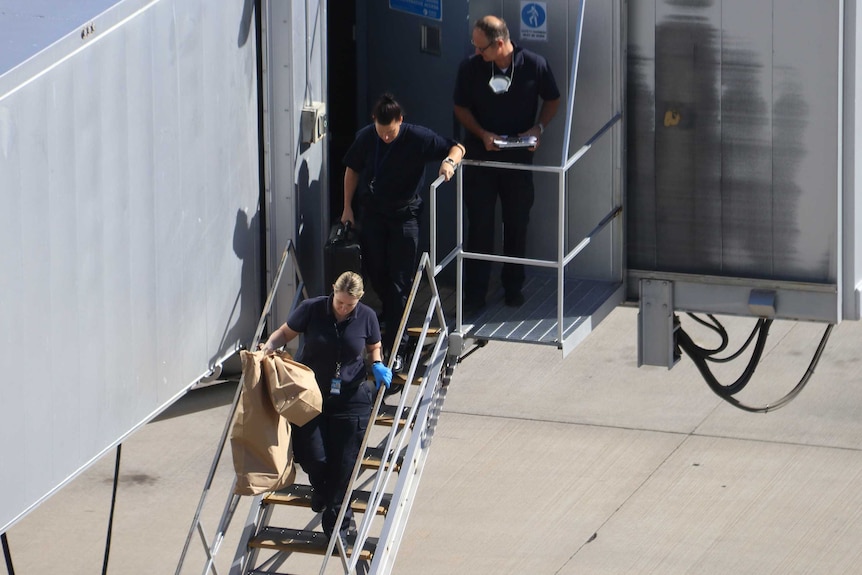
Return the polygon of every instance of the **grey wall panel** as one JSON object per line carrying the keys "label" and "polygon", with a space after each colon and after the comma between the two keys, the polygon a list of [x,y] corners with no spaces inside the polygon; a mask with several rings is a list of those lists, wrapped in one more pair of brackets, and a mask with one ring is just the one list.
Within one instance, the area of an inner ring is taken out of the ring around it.
{"label": "grey wall panel", "polygon": [[825,3],[727,0],[707,2],[656,1],[652,25],[649,3],[633,5],[630,12],[629,101],[628,259],[630,267],[659,271],[834,283],[838,276],[838,146],[840,2]]}
{"label": "grey wall panel", "polygon": [[0,358],[11,384],[0,387],[0,492],[0,532],[169,403],[215,364],[251,339],[259,308],[257,100],[255,42],[241,42],[241,3],[194,0],[160,0],[144,6],[141,2],[116,3],[104,17],[93,16],[96,33],[85,40],[69,35],[0,79],[0,189],[5,207],[0,213],[0,319]]}
{"label": "grey wall panel", "polygon": [[[838,207],[838,165],[839,43],[840,37],[839,2],[812,3],[795,0],[775,3],[773,89],[775,124],[774,132],[775,212],[777,232],[783,233],[786,239],[775,255],[775,268],[777,276],[834,283],[837,279],[838,235],[837,219]],[[798,197],[787,202],[783,196],[789,193]]]}
{"label": "grey wall panel", "polygon": [[626,180],[627,184],[626,211],[626,250],[629,264],[635,267],[652,266],[656,260],[657,231],[656,226],[655,151],[656,110],[655,103],[655,18],[656,0],[643,0],[628,3],[628,45],[626,86],[626,137],[627,159]]}
{"label": "grey wall panel", "polygon": [[773,23],[771,0],[724,0],[721,42],[722,61],[721,74],[721,203],[721,267],[728,266],[732,273],[754,277],[774,273],[773,262],[776,244],[774,216],[773,160],[772,51]]}
{"label": "grey wall panel", "polygon": [[[656,7],[655,60],[656,111],[655,115],[657,238],[656,252],[659,268],[671,270],[705,271],[721,265],[720,210],[720,133],[721,125],[720,102],[720,70],[721,4],[717,2],[659,2]],[[668,117],[678,117],[678,123],[667,122]]]}

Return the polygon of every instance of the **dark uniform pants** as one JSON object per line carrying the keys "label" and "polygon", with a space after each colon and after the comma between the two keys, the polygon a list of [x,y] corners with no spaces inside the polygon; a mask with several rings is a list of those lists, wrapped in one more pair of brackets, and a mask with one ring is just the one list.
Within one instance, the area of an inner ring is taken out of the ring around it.
{"label": "dark uniform pants", "polygon": [[[419,233],[418,208],[405,208],[391,215],[386,215],[367,209],[363,215],[361,237],[363,265],[366,274],[381,301],[385,331],[382,337],[385,352],[393,352],[394,339],[406,306],[417,264]],[[406,345],[407,339],[406,329],[399,345]]]}
{"label": "dark uniform pants", "polygon": [[[328,412],[329,406],[325,405],[323,413],[302,427],[292,426],[294,456],[296,461],[307,473],[312,487],[322,498],[326,506],[322,516],[322,527],[327,536],[332,534],[350,479],[370,417],[372,405],[369,403],[358,412],[360,406],[353,404],[350,410]],[[341,527],[342,535],[346,535],[353,513],[348,506]],[[364,396],[371,396],[370,390],[361,390]],[[330,397],[326,401],[331,403]],[[360,385],[367,387],[366,383]]]}
{"label": "dark uniform pants", "polygon": [[[464,173],[464,198],[468,221],[466,248],[470,252],[490,254],[494,253],[496,200],[499,195],[502,211],[503,233],[503,255],[518,257],[524,257],[526,253],[526,241],[529,213],[534,201],[534,186],[531,172],[523,170],[469,167]],[[465,264],[465,296],[467,300],[484,301],[489,282],[491,261],[467,260]],[[521,291],[525,278],[524,265],[507,263],[502,266],[501,282],[506,293]]]}

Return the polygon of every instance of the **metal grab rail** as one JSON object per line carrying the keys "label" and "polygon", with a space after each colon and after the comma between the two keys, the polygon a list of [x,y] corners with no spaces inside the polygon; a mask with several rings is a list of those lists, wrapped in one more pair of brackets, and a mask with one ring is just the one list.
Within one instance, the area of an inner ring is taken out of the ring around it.
{"label": "metal grab rail", "polygon": [[[346,573],[355,573],[363,549],[368,539],[374,515],[372,511],[379,506],[394,472],[399,454],[408,445],[415,449],[421,443],[429,415],[429,388],[432,393],[437,389],[428,385],[430,381],[438,382],[438,377],[428,378],[436,365],[439,374],[439,358],[443,357],[443,343],[447,342],[445,317],[435,279],[435,269],[427,252],[421,256],[395,341],[401,339],[414,306],[423,272],[427,275],[432,293],[416,348],[420,351],[424,345],[431,320],[436,312],[441,331],[437,339],[432,355],[437,361],[433,361],[417,389],[410,407],[407,421],[401,427],[398,420],[405,411],[408,396],[407,389],[403,390],[395,412],[396,418],[383,446],[380,466],[376,472],[363,519],[358,527],[351,557],[347,557],[346,547],[337,529],[332,532],[320,570],[321,575],[325,573],[329,559],[336,547]],[[403,492],[396,489],[390,505],[395,505],[398,512],[387,515],[384,526],[384,549],[375,553],[375,564],[379,564],[378,554],[386,557],[384,564],[391,566],[399,541],[389,541],[390,532],[399,537],[403,532],[402,518],[406,520]],[[335,525],[340,527],[352,498],[373,427],[372,423],[378,417],[385,393],[382,387],[378,392],[370,421],[367,427]],[[409,386],[415,377],[420,355],[417,351],[411,359],[405,385]],[[385,573],[374,567],[372,573]],[[390,358],[390,369],[395,356]],[[411,463],[415,464],[419,461],[411,459]]]}
{"label": "metal grab rail", "polygon": [[616,113],[598,130],[566,161],[560,166],[521,164],[490,161],[462,160],[462,165],[469,166],[553,173],[558,175],[558,223],[557,227],[558,247],[557,260],[551,260],[469,252],[464,249],[463,169],[456,170],[456,246],[445,255],[442,262],[437,263],[437,190],[445,180],[443,176],[438,177],[430,186],[430,240],[431,262],[436,275],[453,260],[457,261],[456,276],[456,291],[458,295],[456,306],[456,331],[463,332],[463,304],[461,296],[463,283],[463,259],[470,259],[501,263],[512,263],[557,269],[557,339],[562,344],[564,327],[563,316],[564,268],[591,243],[592,239],[612,221],[622,213],[622,205],[614,205],[585,236],[582,240],[569,251],[565,252],[565,204],[566,190],[565,179],[569,169],[573,166],[615,125],[621,121],[622,113]]}
{"label": "metal grab rail", "polygon": [[[230,491],[232,495],[228,498],[213,540],[209,543],[200,518],[207,496],[210,490],[228,438],[243,387],[242,377],[237,386],[231,409],[221,436],[189,531],[181,553],[175,575],[180,575],[193,535],[197,531],[203,543],[207,556],[207,560],[203,570],[204,575],[210,571],[217,575],[218,572],[214,564],[215,556],[219,550],[228,526],[236,509],[240,496],[233,494],[236,483],[235,476]],[[295,246],[291,238],[285,247],[272,285],[270,289],[251,343],[251,348],[255,349],[258,345],[279,284],[283,275],[288,257],[290,255],[299,288],[294,298],[293,306],[295,306],[300,294],[307,298],[307,291],[298,264]]]}

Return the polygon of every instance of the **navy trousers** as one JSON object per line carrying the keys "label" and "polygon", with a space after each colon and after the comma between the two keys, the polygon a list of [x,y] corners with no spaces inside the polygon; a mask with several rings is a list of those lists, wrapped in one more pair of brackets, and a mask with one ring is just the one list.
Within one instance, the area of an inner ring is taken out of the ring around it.
{"label": "navy trousers", "polygon": [[369,209],[363,215],[360,238],[364,272],[381,301],[382,307],[382,318],[385,323],[385,330],[382,339],[384,350],[391,353],[407,343],[406,331],[396,347],[394,340],[404,312],[418,261],[419,224],[418,217],[418,208],[406,208],[390,214],[379,213]]}
{"label": "navy trousers", "polygon": [[[312,487],[322,498],[326,505],[322,517],[322,527],[327,536],[332,534],[338,516],[372,411],[372,392],[368,383],[361,383],[355,392],[346,397],[326,398],[323,413],[302,427],[292,426],[292,439],[295,460],[307,473]],[[342,536],[346,535],[353,513],[348,507],[340,528]]]}
{"label": "navy trousers", "polygon": [[[529,213],[534,201],[534,189],[532,175],[530,171],[479,167],[471,167],[464,171],[464,198],[468,221],[466,245],[467,251],[490,254],[494,252],[496,202],[499,197],[502,210],[503,236],[503,255],[519,257],[524,257],[526,253],[526,241]],[[484,302],[489,283],[491,262],[468,259],[465,263],[465,299]],[[517,292],[521,290],[525,279],[524,265],[519,264],[503,264],[501,282],[506,292]]]}

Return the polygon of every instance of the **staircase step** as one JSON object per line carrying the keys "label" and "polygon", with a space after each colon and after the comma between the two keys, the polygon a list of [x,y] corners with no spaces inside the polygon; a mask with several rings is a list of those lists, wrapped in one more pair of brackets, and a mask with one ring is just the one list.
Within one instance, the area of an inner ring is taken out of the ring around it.
{"label": "staircase step", "polygon": [[[387,404],[383,403],[380,408],[380,412],[375,420],[376,424],[390,427],[394,424],[396,416],[397,406]],[[399,426],[405,425],[407,421],[410,409],[405,407],[399,420]]]}
{"label": "staircase step", "polygon": [[[312,490],[311,486],[302,484],[293,484],[281,490],[266,495],[263,500],[264,504],[286,505],[310,508],[311,504],[311,496]],[[370,492],[366,491],[354,491],[353,498],[351,501],[351,508],[357,512],[365,513],[367,509],[370,496]],[[391,500],[391,494],[385,494],[377,508],[377,514],[385,516],[388,511]]]}
{"label": "staircase step", "polygon": [[[407,380],[406,374],[397,373],[393,373],[392,385],[394,386],[399,385],[403,386]],[[423,377],[417,375],[412,381],[412,385],[419,385],[423,382]],[[367,380],[373,383],[374,379],[373,375],[369,374]]]}
{"label": "staircase step", "polygon": [[[382,461],[383,448],[379,447],[367,448],[366,452],[362,460],[362,467],[366,469],[380,469]],[[394,467],[394,471],[399,472],[403,461],[403,454],[396,459]]]}
{"label": "staircase step", "polygon": [[[417,338],[421,335],[422,329],[421,327],[407,327],[407,333],[409,337]],[[441,333],[441,329],[438,327],[429,327],[429,328],[426,334],[426,339],[436,337]]]}
{"label": "staircase step", "polygon": [[[265,526],[249,543],[249,547],[263,549],[270,549],[285,552],[307,553],[311,554],[324,555],[330,539],[321,531],[289,529],[269,526]],[[366,547],[359,551],[362,560],[370,561],[376,548],[378,540],[374,538],[369,538],[366,543]],[[349,555],[353,552],[352,545],[349,545],[347,551]],[[334,547],[333,555],[338,552]]]}

